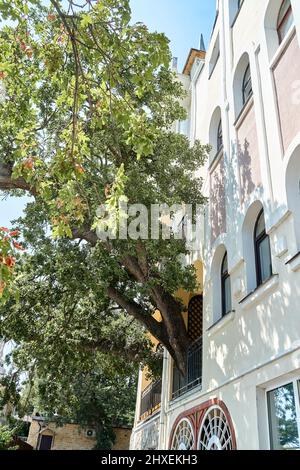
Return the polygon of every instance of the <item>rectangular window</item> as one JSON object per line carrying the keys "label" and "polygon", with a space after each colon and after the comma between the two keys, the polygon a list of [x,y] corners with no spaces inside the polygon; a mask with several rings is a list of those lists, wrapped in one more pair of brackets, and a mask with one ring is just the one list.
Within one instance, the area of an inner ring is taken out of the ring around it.
{"label": "rectangular window", "polygon": [[269,239],[270,238],[266,237],[260,242],[259,247],[260,268],[261,272],[260,274],[261,276],[261,282],[264,282],[271,277],[272,273],[272,266],[270,248],[270,244]]}
{"label": "rectangular window", "polygon": [[224,314],[231,312],[232,308],[231,289],[231,284],[230,277],[227,277],[224,281],[224,304],[224,308],[223,310]]}
{"label": "rectangular window", "polygon": [[300,425],[299,406],[299,387],[297,391],[296,383],[293,382],[275,389],[267,393],[269,420],[269,425],[271,449],[278,450],[283,450],[300,449],[299,430]]}

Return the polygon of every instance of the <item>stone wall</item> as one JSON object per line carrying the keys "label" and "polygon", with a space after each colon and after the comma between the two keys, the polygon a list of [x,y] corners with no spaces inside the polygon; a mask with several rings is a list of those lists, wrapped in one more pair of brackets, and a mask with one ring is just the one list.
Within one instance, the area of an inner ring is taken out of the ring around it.
{"label": "stone wall", "polygon": [[[50,423],[40,420],[33,419],[29,431],[27,442],[29,444],[36,450],[39,442],[39,436],[42,435],[52,436],[53,437],[51,450],[92,450],[96,443],[95,437],[88,437],[86,434],[86,430],[75,424],[66,424],[63,426],[58,426],[54,423]],[[114,450],[128,450],[131,432],[131,429],[121,428],[115,428],[114,431],[116,435],[116,441],[113,447]]]}

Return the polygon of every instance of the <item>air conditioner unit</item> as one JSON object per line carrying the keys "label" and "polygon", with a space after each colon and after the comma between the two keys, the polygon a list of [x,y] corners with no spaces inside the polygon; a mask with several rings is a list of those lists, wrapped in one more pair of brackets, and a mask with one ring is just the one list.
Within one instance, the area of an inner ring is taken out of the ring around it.
{"label": "air conditioner unit", "polygon": [[96,433],[94,429],[87,429],[86,432],[86,437],[90,438],[94,438],[96,435]]}

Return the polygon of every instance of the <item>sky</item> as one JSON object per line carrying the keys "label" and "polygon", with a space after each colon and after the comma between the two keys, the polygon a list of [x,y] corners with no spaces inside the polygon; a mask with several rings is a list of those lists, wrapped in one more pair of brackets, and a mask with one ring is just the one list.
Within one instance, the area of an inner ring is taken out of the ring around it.
{"label": "sky", "polygon": [[[206,46],[208,45],[215,15],[216,0],[131,0],[132,18],[134,22],[140,21],[146,24],[151,31],[164,32],[169,39],[173,57],[178,57],[178,70],[182,71],[184,65],[189,52],[190,48],[198,48],[201,33],[203,34]],[[11,226],[10,221],[16,219],[21,215],[26,199],[9,198],[5,200],[0,200],[0,226]]]}

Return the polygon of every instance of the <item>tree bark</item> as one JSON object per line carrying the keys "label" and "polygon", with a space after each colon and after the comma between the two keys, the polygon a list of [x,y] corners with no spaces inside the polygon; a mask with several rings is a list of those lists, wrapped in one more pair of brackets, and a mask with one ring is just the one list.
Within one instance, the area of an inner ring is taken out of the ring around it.
{"label": "tree bark", "polygon": [[22,178],[12,179],[12,172],[13,166],[12,164],[8,164],[0,163],[0,190],[7,191],[15,189],[19,189],[24,190],[29,192],[33,195],[37,195],[34,189]]}

